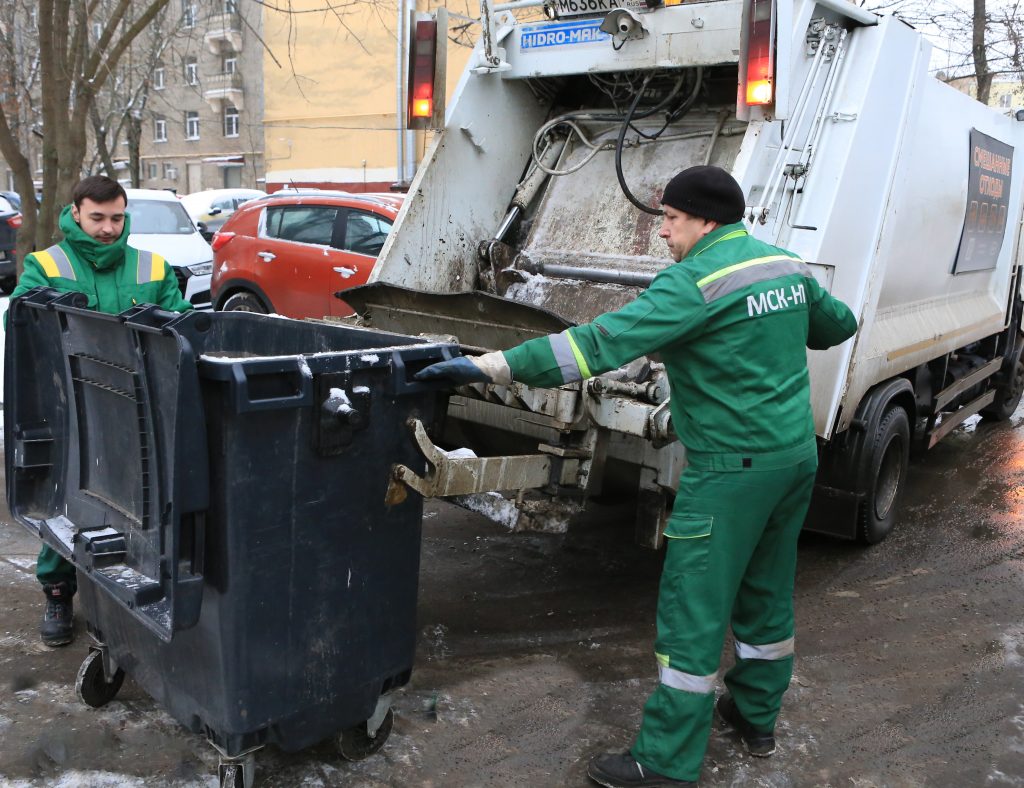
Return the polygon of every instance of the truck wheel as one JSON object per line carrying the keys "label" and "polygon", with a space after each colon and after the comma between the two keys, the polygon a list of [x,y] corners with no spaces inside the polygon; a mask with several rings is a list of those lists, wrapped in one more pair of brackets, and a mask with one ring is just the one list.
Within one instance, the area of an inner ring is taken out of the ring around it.
{"label": "truck wheel", "polygon": [[79,669],[76,681],[76,692],[81,701],[92,708],[99,708],[105,705],[116,696],[123,682],[125,675],[123,671],[118,669],[111,681],[107,681],[104,675],[102,653],[97,650],[91,650]]}
{"label": "truck wheel", "polygon": [[249,292],[243,291],[239,291],[228,297],[221,307],[221,311],[242,311],[262,314],[266,314],[267,310],[263,305],[259,298]]}
{"label": "truck wheel", "polygon": [[895,522],[899,499],[905,482],[909,460],[910,428],[908,416],[904,408],[894,404],[885,410],[873,429],[873,436],[866,445],[861,460],[867,481],[865,498],[860,505],[858,531],[858,540],[865,544],[875,544],[885,539],[891,531]]}
{"label": "truck wheel", "polygon": [[991,404],[980,412],[983,417],[995,421],[1003,421],[1009,419],[1015,411],[1024,393],[1024,361],[1018,358],[1014,365],[1008,380],[1003,384],[997,386],[995,390],[995,398]]}

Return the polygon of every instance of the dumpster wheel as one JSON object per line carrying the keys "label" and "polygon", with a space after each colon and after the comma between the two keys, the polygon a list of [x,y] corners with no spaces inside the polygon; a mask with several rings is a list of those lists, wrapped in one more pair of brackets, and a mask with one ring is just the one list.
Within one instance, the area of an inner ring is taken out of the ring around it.
{"label": "dumpster wheel", "polygon": [[348,761],[358,761],[366,758],[376,753],[383,747],[391,732],[394,720],[393,710],[389,708],[374,736],[369,736],[366,723],[360,724],[344,730],[336,738],[339,754]]}
{"label": "dumpster wheel", "polygon": [[252,788],[255,780],[255,757],[251,752],[237,758],[226,758],[222,757],[218,768],[219,784],[220,788]]}
{"label": "dumpster wheel", "polygon": [[100,650],[92,649],[83,662],[78,672],[76,680],[76,692],[81,701],[92,708],[99,708],[110,702],[117,694],[123,682],[125,675],[123,670],[117,669],[112,678],[108,681],[104,673],[103,660],[103,655]]}

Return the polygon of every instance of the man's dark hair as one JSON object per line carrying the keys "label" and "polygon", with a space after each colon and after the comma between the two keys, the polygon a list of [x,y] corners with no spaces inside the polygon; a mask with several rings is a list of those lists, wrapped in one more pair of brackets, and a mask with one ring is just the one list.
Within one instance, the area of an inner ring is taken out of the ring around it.
{"label": "man's dark hair", "polygon": [[113,201],[120,197],[127,203],[127,195],[123,187],[116,181],[106,176],[94,175],[83,179],[73,188],[72,200],[76,208],[80,208],[82,200],[87,198],[98,203],[104,203]]}

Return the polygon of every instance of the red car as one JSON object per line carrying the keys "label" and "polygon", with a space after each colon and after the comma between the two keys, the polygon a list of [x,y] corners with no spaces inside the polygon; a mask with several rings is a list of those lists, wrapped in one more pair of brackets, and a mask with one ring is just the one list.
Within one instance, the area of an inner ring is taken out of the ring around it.
{"label": "red car", "polygon": [[213,256],[212,298],[215,309],[273,313],[298,318],[352,315],[352,310],[333,294],[340,290],[366,283],[400,208],[404,196],[388,194],[361,194],[316,190],[284,190],[266,198],[244,203],[212,238]]}

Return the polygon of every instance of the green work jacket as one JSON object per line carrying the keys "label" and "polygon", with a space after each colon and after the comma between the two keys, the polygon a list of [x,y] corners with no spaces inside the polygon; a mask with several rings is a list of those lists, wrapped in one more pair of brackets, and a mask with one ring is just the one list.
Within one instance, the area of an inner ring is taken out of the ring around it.
{"label": "green work jacket", "polygon": [[807,265],[794,254],[752,238],[741,223],[719,227],[696,244],[687,257],[659,273],[645,292],[621,309],[561,333],[531,340],[504,352],[514,380],[545,387],[563,385],[615,369],[638,357],[660,352],[670,383],[673,427],[687,451],[689,464],[712,470],[783,467],[814,456],[816,446],[805,348],[824,349],[840,343],[856,333],[857,321],[847,306],[821,288]]}
{"label": "green work jacket", "polygon": [[105,248],[87,236],[73,220],[68,206],[60,215],[60,228],[65,234],[64,240],[48,249],[31,253],[25,257],[24,270],[11,297],[16,297],[35,287],[46,286],[62,291],[77,291],[87,295],[89,308],[105,313],[116,314],[138,304],[154,304],[168,310],[182,312],[193,308],[182,296],[173,269],[159,254],[141,251],[127,245],[131,222],[127,219],[124,231],[116,243]]}

